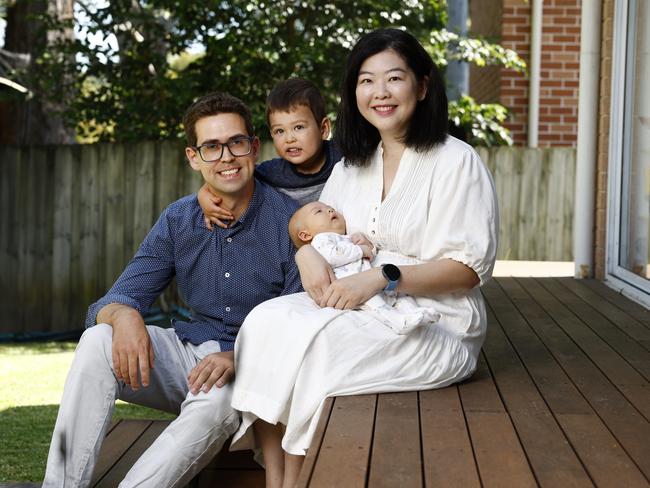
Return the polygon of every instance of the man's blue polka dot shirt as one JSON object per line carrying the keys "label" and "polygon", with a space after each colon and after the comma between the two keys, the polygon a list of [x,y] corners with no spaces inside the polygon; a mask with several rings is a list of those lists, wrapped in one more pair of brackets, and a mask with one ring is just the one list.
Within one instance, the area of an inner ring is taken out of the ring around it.
{"label": "man's blue polka dot shirt", "polygon": [[89,308],[85,327],[94,326],[99,309],[110,303],[127,304],[144,315],[175,275],[179,292],[193,313],[190,321],[175,320],[173,325],[180,340],[198,344],[211,340],[219,341],[222,351],[232,350],[237,333],[245,317],[254,306],[273,297],[302,291],[299,275],[294,259],[295,251],[288,234],[288,221],[298,205],[293,200],[257,180],[254,193],[248,208],[236,223],[225,229],[214,226],[212,232],[205,227],[202,211],[195,194],[185,197],[171,204],[162,214],[141,245],[135,256],[106,295]]}

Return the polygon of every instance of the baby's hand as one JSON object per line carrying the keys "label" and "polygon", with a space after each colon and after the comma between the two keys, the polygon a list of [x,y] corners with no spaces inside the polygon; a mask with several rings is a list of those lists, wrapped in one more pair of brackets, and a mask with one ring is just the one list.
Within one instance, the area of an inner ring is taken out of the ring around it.
{"label": "baby's hand", "polygon": [[204,221],[207,228],[212,230],[212,223],[226,229],[227,225],[224,221],[230,221],[233,219],[233,215],[228,211],[218,206],[222,201],[222,199],[212,194],[206,182],[198,192],[198,200],[204,214]]}
{"label": "baby's hand", "polygon": [[362,233],[356,233],[350,236],[353,243],[361,248],[363,252],[363,257],[371,260],[375,257],[376,253],[375,248],[371,241]]}

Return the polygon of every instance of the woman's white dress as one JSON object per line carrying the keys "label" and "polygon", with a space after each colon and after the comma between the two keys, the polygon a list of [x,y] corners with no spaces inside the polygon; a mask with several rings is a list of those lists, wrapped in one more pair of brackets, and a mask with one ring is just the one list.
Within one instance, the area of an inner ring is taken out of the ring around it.
{"label": "woman's white dress", "polygon": [[[477,287],[467,292],[449,294],[432,299],[415,297],[418,305],[431,308],[442,316],[437,323],[417,328],[407,335],[397,335],[363,310],[344,311],[318,307],[306,293],[285,296],[265,302],[253,309],[240,329],[236,343],[236,374],[232,406],[242,412],[242,423],[233,440],[232,450],[254,447],[251,425],[257,418],[286,425],[282,446],[289,453],[303,455],[308,448],[325,398],[329,396],[428,389],[449,385],[468,377],[474,372],[486,330],[486,316],[482,297]],[[450,258],[471,267],[483,283],[490,278],[496,255],[498,227],[498,212],[493,181],[486,167],[471,147],[449,136],[446,142],[427,152],[405,150],[389,193],[382,202],[383,174],[382,149],[378,147],[369,167],[345,167],[341,162],[335,167],[319,199],[340,211],[347,219],[347,233],[364,232],[380,250],[372,266],[383,263],[408,264]]]}

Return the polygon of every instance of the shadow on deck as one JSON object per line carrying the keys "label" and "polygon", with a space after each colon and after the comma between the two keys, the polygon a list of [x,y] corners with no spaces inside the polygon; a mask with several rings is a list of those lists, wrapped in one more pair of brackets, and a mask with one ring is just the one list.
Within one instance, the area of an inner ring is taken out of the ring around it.
{"label": "shadow on deck", "polygon": [[[630,487],[650,487],[650,312],[596,281],[578,281],[571,278],[496,278],[482,289],[487,301],[489,328],[478,370],[470,381],[441,390],[329,398],[305,462],[299,485],[314,487],[410,486],[515,487],[621,486]],[[131,465],[166,425],[163,421],[130,420],[117,423],[108,434],[95,475],[96,486],[115,486]],[[192,482],[192,486],[217,486],[240,487],[264,486],[264,473],[253,461],[250,453],[222,453]]]}

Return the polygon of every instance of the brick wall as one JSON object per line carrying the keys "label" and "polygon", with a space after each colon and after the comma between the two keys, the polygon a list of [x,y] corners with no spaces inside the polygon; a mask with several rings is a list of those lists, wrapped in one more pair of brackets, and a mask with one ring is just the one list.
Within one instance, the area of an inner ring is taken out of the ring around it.
{"label": "brick wall", "polygon": [[614,0],[605,0],[603,3],[601,35],[600,95],[598,129],[596,196],[594,267],[595,277],[601,280],[605,278],[606,262],[606,220],[608,195],[607,190],[607,184],[609,157],[609,129],[610,123],[611,101],[612,54],[613,42]]}
{"label": "brick wall", "polygon": [[[577,138],[578,87],[579,69],[580,29],[580,0],[544,0],[543,8],[540,101],[539,147],[564,146],[575,147]],[[529,80],[527,75],[504,69],[501,71],[500,95],[501,103],[510,109],[511,119],[507,125],[511,131],[516,145],[527,145],[528,97]],[[516,51],[529,63],[530,50],[531,0],[503,0],[502,33],[502,45]]]}

